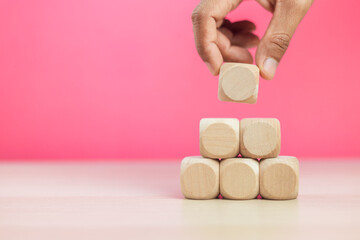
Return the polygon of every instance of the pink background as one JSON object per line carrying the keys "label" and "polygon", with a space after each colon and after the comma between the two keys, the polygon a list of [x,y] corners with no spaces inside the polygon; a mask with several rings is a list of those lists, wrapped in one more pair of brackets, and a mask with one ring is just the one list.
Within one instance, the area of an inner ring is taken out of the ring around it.
{"label": "pink background", "polygon": [[[359,98],[360,82],[358,75],[360,50],[360,26],[359,1],[316,1],[298,29],[273,81],[260,80],[259,102],[255,105],[221,102],[217,100],[217,77],[212,77],[197,54],[194,46],[190,16],[198,1],[170,1],[166,0],[146,1],[91,0],[87,1],[73,0],[52,1],[44,0],[23,1],[1,0],[0,5],[0,159],[74,159],[181,158],[187,155],[198,155],[198,121],[204,117],[277,117],[282,123],[282,154],[304,157],[360,157],[360,129]],[[252,19],[258,26],[257,33],[262,35],[271,16],[253,1],[247,1],[229,16],[231,20]]]}

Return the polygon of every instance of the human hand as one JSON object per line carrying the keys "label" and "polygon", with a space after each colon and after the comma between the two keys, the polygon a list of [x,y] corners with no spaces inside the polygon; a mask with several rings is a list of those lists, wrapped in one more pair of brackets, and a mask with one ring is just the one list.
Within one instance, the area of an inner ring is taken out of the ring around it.
{"label": "human hand", "polygon": [[200,56],[206,64],[213,75],[217,75],[223,62],[233,62],[252,63],[253,61],[251,54],[247,49],[258,45],[255,57],[256,64],[259,68],[262,77],[269,80],[273,78],[275,74],[277,66],[287,49],[291,39],[297,27],[313,2],[313,0],[256,0],[259,4],[267,10],[274,14],[264,36],[261,40],[251,32],[256,29],[254,23],[247,21],[241,21],[232,23],[225,19],[226,15],[240,4],[243,0],[201,0],[200,4],[196,7],[192,14],[193,29],[195,38],[196,47]]}

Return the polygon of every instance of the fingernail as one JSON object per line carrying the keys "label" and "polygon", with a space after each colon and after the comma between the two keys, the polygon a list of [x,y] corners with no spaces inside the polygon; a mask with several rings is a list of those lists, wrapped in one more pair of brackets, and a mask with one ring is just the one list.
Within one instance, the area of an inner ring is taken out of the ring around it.
{"label": "fingernail", "polygon": [[267,58],[264,62],[262,70],[267,79],[272,79],[274,77],[278,64],[278,63],[275,59],[271,58]]}
{"label": "fingernail", "polygon": [[205,62],[205,63],[207,67],[211,73],[212,74],[214,75],[214,71],[212,67],[209,62]]}

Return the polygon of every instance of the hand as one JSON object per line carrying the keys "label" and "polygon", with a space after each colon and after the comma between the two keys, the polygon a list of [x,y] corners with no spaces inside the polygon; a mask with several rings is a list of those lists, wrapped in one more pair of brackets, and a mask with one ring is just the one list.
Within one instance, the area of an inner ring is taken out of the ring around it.
{"label": "hand", "polygon": [[213,75],[218,75],[222,61],[235,62],[252,63],[253,59],[247,48],[258,46],[255,57],[256,63],[260,70],[261,76],[265,79],[273,79],[277,66],[285,52],[296,29],[299,24],[312,4],[313,0],[256,0],[259,4],[269,11],[273,13],[273,17],[267,29],[265,34],[261,40],[251,32],[255,30],[255,26],[252,22],[246,21],[241,21],[232,23],[225,19],[226,15],[240,4],[243,0],[201,0],[200,4],[193,11],[192,18],[196,47],[200,56],[206,64]]}

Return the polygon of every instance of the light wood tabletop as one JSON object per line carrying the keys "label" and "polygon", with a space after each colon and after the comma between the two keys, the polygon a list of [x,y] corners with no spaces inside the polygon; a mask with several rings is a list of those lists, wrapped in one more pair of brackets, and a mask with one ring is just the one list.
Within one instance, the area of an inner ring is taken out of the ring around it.
{"label": "light wood tabletop", "polygon": [[179,175],[180,171],[180,160],[162,161],[81,162],[31,163],[18,162],[14,163],[0,162],[0,240],[16,239],[190,239],[360,239],[360,159],[320,161],[300,159],[300,189],[298,199],[289,201],[251,200],[238,201],[234,200],[188,200],[183,198],[180,191]]}

